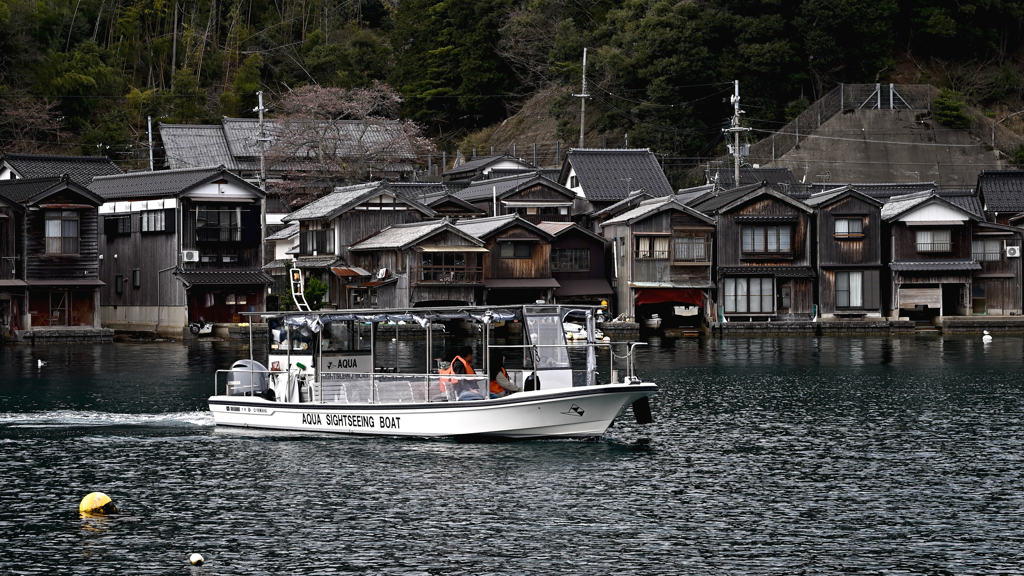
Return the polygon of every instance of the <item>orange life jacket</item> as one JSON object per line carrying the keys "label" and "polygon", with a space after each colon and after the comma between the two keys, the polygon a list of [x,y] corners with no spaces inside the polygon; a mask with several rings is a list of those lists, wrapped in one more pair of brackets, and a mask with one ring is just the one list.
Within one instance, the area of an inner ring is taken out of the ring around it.
{"label": "orange life jacket", "polygon": [[[456,356],[452,361],[449,367],[439,370],[439,375],[457,375],[454,371],[454,366],[456,361],[461,362],[465,369],[464,374],[469,375],[475,374],[475,372],[468,362],[459,356]],[[440,388],[441,392],[447,392],[447,385],[454,385],[459,379],[450,377],[446,378],[442,376],[439,380]]]}
{"label": "orange life jacket", "polygon": [[[496,380],[491,380],[490,385],[490,393],[501,395],[506,390],[498,384]],[[510,381],[511,380],[507,372],[504,367],[501,367],[500,370],[503,375]]]}

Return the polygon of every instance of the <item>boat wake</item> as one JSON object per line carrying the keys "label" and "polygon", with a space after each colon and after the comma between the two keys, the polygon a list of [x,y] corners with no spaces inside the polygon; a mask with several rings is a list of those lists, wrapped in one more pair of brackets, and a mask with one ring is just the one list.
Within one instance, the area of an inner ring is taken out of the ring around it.
{"label": "boat wake", "polygon": [[89,426],[129,426],[166,428],[171,427],[214,427],[214,420],[209,412],[203,411],[149,414],[127,414],[90,411],[59,410],[55,411],[20,413],[0,413],[0,426],[11,428],[43,428]]}

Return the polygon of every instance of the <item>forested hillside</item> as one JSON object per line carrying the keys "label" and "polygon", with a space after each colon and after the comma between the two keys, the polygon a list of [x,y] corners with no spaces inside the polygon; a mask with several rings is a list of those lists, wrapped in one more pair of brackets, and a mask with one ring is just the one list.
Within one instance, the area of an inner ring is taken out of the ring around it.
{"label": "forested hillside", "polygon": [[683,159],[709,155],[722,145],[721,129],[732,109],[724,102],[737,78],[741,83],[747,124],[763,128],[777,127],[838,82],[928,82],[955,90],[968,101],[1005,116],[1024,108],[1024,63],[1021,43],[1024,2],[1003,0],[696,0],[675,2],[615,0],[0,0],[0,150],[105,154],[125,163],[145,157],[146,117],[173,123],[212,122],[222,116],[253,116],[257,90],[264,90],[272,111],[283,94],[307,84],[354,89],[382,81],[403,95],[402,116],[416,121],[439,148],[452,151],[466,134],[509,118],[537,90],[558,87],[549,111],[560,121],[554,138],[575,142],[582,52],[587,46],[591,131],[629,134],[630,146],[650,146],[661,154]]}

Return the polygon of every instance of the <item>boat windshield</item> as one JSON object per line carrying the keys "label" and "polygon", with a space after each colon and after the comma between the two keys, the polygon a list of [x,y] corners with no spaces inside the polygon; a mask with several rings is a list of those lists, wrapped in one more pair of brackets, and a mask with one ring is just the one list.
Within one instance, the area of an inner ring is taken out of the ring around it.
{"label": "boat windshield", "polygon": [[551,314],[532,314],[525,316],[525,320],[531,344],[540,345],[536,350],[536,369],[560,369],[571,368],[567,350],[565,346],[565,339],[562,321],[558,313]]}
{"label": "boat windshield", "polygon": [[273,317],[267,319],[269,347],[272,352],[289,351],[311,351],[314,333],[306,326],[293,326],[291,330],[289,344],[289,333],[285,325],[284,319],[280,317]]}
{"label": "boat windshield", "polygon": [[371,333],[370,326],[364,323],[348,320],[332,320],[325,322],[321,330],[321,344],[323,353],[337,352],[370,351],[370,339]]}

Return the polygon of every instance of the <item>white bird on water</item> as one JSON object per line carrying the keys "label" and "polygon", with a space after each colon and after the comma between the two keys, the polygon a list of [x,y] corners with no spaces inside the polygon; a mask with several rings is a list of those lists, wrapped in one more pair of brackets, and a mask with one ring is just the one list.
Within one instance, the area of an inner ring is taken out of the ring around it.
{"label": "white bird on water", "polygon": [[40,359],[38,359],[37,362],[38,368],[41,368],[47,364],[48,363]]}
{"label": "white bird on water", "polygon": [[987,330],[984,330],[982,339],[983,343],[990,343],[993,341],[993,337],[991,336]]}

